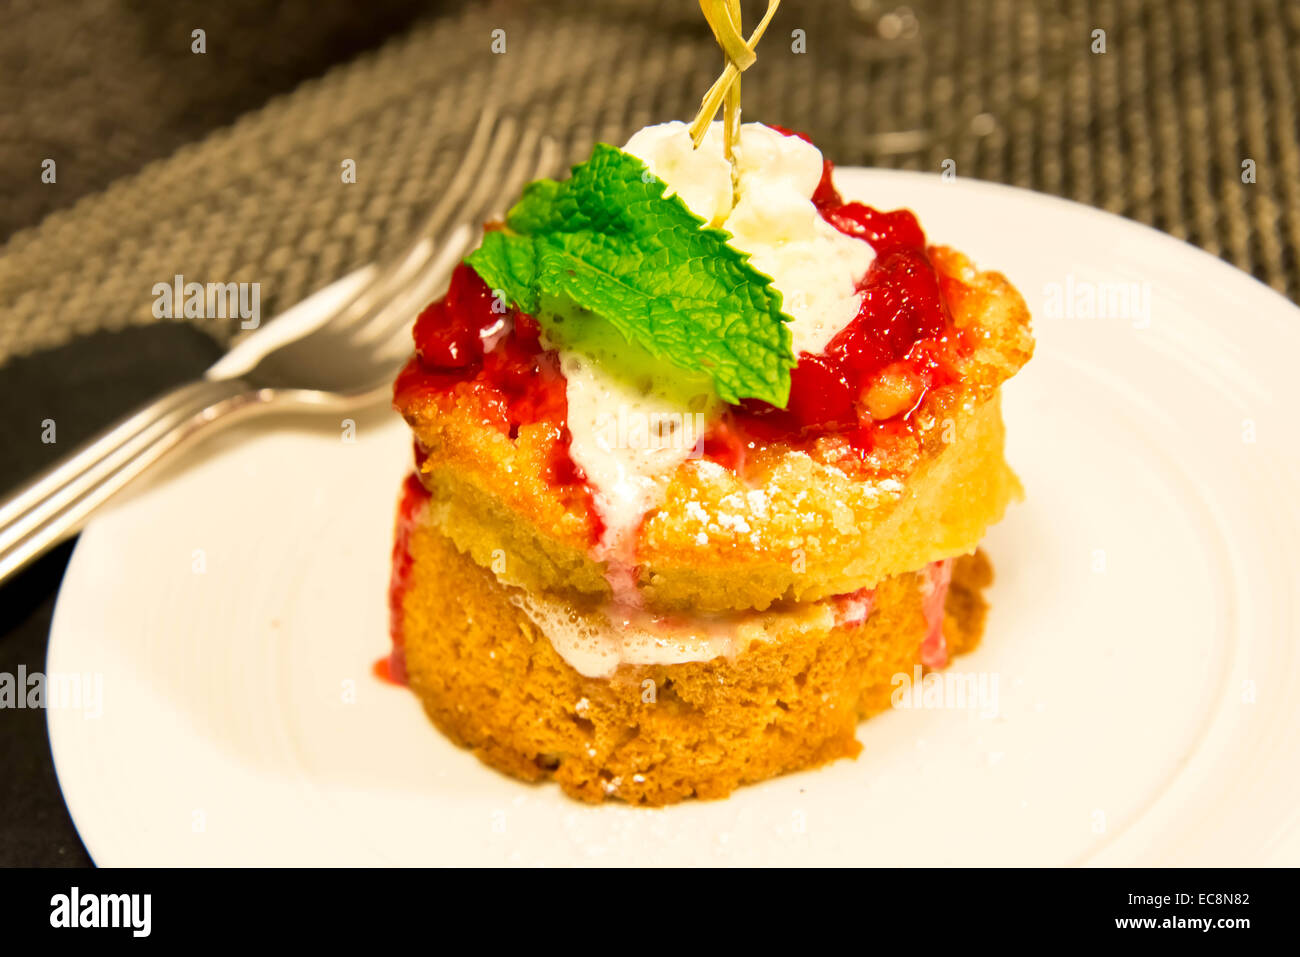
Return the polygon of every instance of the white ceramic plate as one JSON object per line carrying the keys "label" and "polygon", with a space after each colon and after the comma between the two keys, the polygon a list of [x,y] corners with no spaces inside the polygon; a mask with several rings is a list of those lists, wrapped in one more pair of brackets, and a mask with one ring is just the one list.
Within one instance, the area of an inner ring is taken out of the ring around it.
{"label": "white ceramic plate", "polygon": [[[82,536],[66,574],[50,638],[49,672],[102,675],[102,714],[51,709],[48,727],[60,782],[84,843],[98,864],[833,864],[1300,863],[1296,795],[1300,790],[1300,726],[1296,554],[1300,468],[1293,411],[1300,407],[1300,309],[1212,256],[1142,226],[1068,202],[999,186],[904,173],[841,169],[841,190],[883,208],[913,207],[933,240],[953,244],[1018,284],[1036,317],[1037,356],[1004,392],[1010,457],[1029,494],[986,539],[997,572],[984,644],[953,667],[984,679],[986,714],[959,708],[890,711],[860,725],[861,757],[743,789],[724,802],[691,802],[661,810],[578,805],[552,785],[527,786],[489,770],[428,724],[412,694],[373,678],[371,664],[387,651],[385,599],[394,501],[411,453],[407,429],[388,412],[357,419],[355,442],[343,442],[339,422],[263,421],[213,440],[93,523]],[[1101,296],[1103,317],[1086,317],[1085,289]],[[1114,294],[1116,282],[1138,284],[1126,310]]]}

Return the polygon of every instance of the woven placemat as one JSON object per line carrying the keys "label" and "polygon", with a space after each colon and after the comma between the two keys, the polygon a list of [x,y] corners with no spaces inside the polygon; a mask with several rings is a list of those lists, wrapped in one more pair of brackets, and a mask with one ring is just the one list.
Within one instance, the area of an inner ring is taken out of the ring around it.
{"label": "woven placemat", "polygon": [[[1010,183],[1072,198],[1142,221],[1204,247],[1297,300],[1300,291],[1300,4],[1286,0],[1075,0],[879,3],[869,0],[787,0],[760,46],[759,65],[744,76],[746,116],[807,130],[837,162],[937,171],[950,159],[958,175]],[[581,152],[596,138],[618,142],[644,123],[691,117],[721,58],[693,1],[559,0],[552,3],[481,3],[442,15],[206,138],[13,236],[0,253],[0,360],[62,343],[85,332],[154,322],[152,286],[179,274],[198,282],[259,282],[266,317],[398,245],[446,179],[488,93],[541,114]],[[205,331],[224,343],[239,333],[237,321],[196,319]],[[343,183],[343,161],[356,161],[356,183]],[[1256,182],[1242,183],[1242,163],[1253,160]],[[1106,52],[1093,51],[1103,30]]]}

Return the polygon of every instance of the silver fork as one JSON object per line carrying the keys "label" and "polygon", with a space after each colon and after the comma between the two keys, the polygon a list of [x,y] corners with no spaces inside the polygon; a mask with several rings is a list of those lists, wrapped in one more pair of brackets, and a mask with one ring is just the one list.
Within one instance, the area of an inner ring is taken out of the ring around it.
{"label": "silver fork", "polygon": [[367,267],[370,277],[341,307],[303,332],[278,320],[269,322],[196,381],[178,387],[110,427],[0,503],[0,582],[84,525],[90,514],[151,466],[196,437],[263,411],[294,409],[338,412],[363,407],[384,397],[412,346],[406,331],[420,308],[442,290],[456,261],[479,233],[478,227],[527,181],[550,173],[559,159],[559,145],[516,118],[491,110],[484,113],[452,181],[408,246],[384,265]]}

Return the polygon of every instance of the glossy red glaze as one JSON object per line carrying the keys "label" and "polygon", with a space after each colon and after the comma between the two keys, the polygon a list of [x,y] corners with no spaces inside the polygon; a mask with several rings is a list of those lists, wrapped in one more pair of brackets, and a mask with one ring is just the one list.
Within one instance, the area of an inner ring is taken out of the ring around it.
{"label": "glossy red glaze", "polygon": [[542,349],[537,321],[515,309],[503,309],[479,276],[463,263],[455,270],[447,296],[430,304],[418,317],[413,332],[417,353],[399,375],[394,388],[395,404],[401,407],[421,393],[472,394],[479,398],[491,424],[514,437],[521,425],[550,421],[563,426],[567,411],[565,388],[555,352]]}
{"label": "glossy red glaze", "polygon": [[[870,417],[862,401],[872,385],[885,369],[918,385],[917,399],[894,417],[908,420],[927,390],[954,381],[958,343],[942,284],[927,254],[924,232],[910,210],[880,211],[859,202],[844,203],[832,183],[833,164],[824,160],[823,174],[812,200],[827,221],[843,233],[870,243],[877,256],[861,284],[862,302],[857,316],[817,355],[801,353],[791,375],[791,396],[784,411],[758,401],[745,401],[730,414],[728,428],[711,431],[712,445],[706,443],[705,455],[723,464],[736,460],[747,443],[781,441],[797,445],[827,434],[844,434],[858,447],[869,448],[881,424]],[[808,140],[805,135],[776,127],[781,132]]]}
{"label": "glossy red glaze", "polygon": [[391,654],[382,656],[373,663],[371,671],[374,676],[385,683],[403,687],[406,683],[405,678],[399,679],[394,676],[393,667],[394,656]]}
{"label": "glossy red glaze", "polygon": [[404,482],[399,500],[391,559],[391,570],[388,594],[390,636],[393,643],[392,651],[387,661],[385,678],[398,683],[405,683],[406,677],[405,665],[402,603],[408,586],[412,561],[409,549],[411,533],[430,496],[413,472]]}
{"label": "glossy red glaze", "polygon": [[[485,415],[485,421],[515,439],[521,426],[549,422],[555,431],[548,479],[556,486],[573,486],[575,494],[586,499],[596,539],[602,530],[591,503],[584,475],[570,457],[566,389],[555,352],[544,349],[540,341],[541,329],[536,319],[515,309],[503,309],[485,283],[471,267],[461,263],[454,272],[447,295],[426,307],[417,319],[413,331],[416,353],[399,375],[394,387],[394,402],[400,409],[423,395],[450,395],[475,398]],[[416,447],[417,467],[425,454]]]}
{"label": "glossy red glaze", "polygon": [[[750,399],[733,408],[705,437],[705,456],[733,468],[742,466],[749,444],[779,441],[798,446],[826,435],[845,435],[856,448],[870,448],[876,438],[905,428],[927,390],[953,382],[959,346],[947,301],[953,280],[940,280],[928,256],[923,231],[910,210],[881,211],[857,202],[844,203],[833,184],[833,164],[824,160],[823,175],[812,199],[825,219],[843,233],[871,244],[877,257],[861,284],[862,300],[858,315],[817,355],[802,352],[791,374],[791,395],[785,410]],[[395,383],[395,400],[399,406],[419,392],[474,394],[488,421],[514,438],[522,425],[550,421],[558,430],[550,478],[557,485],[586,489],[585,477],[570,457],[565,384],[554,353],[542,348],[537,320],[516,310],[504,310],[475,272],[463,263],[455,272],[447,295],[424,310],[414,326],[416,354]],[[872,420],[865,397],[882,372],[915,388],[916,398],[885,420]],[[807,136],[779,128],[785,135]]]}

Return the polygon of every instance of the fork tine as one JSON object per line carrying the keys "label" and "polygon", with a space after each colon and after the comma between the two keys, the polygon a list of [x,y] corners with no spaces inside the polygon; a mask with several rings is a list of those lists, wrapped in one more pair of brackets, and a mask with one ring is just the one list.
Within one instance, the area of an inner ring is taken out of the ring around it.
{"label": "fork tine", "polygon": [[[513,127],[493,144],[492,152],[471,195],[460,207],[455,228],[448,233],[436,236],[425,236],[416,243],[407,259],[421,267],[398,274],[386,285],[382,299],[364,316],[340,330],[345,340],[344,348],[354,348],[377,339],[375,330],[388,327],[405,309],[409,313],[423,305],[408,303],[414,290],[438,286],[445,280],[451,268],[436,270],[428,268],[441,257],[460,251],[479,224],[486,208],[492,201],[502,179],[502,168],[521,153]],[[450,248],[457,239],[455,249]]]}
{"label": "fork tine", "polygon": [[[539,178],[555,168],[559,151],[555,141],[530,127],[525,129],[515,160],[504,179],[497,181],[487,181],[476,197],[482,201],[466,214],[466,222],[471,231],[461,249],[481,234],[481,223],[498,210],[497,204],[517,195],[525,183]],[[446,275],[443,270],[429,270],[422,276],[418,276],[405,288],[396,291],[391,301],[353,337],[354,344],[376,344],[378,355],[388,355],[390,340],[404,342],[404,351],[410,350],[409,339],[398,335],[414,318],[418,311],[445,285]]]}
{"label": "fork tine", "polygon": [[0,503],[0,579],[76,529],[92,511],[184,439],[216,422],[232,420],[237,412],[250,412],[286,404],[319,409],[349,408],[375,399],[389,388],[396,368],[383,353],[400,341],[395,337],[363,352],[346,350],[344,341],[372,322],[388,330],[408,324],[434,284],[445,280],[450,253],[447,233],[471,237],[493,198],[501,196],[498,174],[508,168],[509,191],[518,188],[514,181],[533,162],[542,170],[552,144],[531,130],[519,130],[517,121],[493,109],[484,111],[469,146],[447,190],[438,199],[414,242],[374,271],[374,277],[341,308],[306,332],[294,327],[292,337],[267,342],[251,367],[216,371],[147,407],[69,458],[16,497]]}
{"label": "fork tine", "polygon": [[462,200],[454,211],[456,227],[449,232],[440,225],[438,231],[422,233],[403,256],[400,268],[393,271],[386,283],[374,290],[374,295],[364,311],[351,317],[348,323],[331,328],[331,332],[342,334],[346,341],[343,348],[351,348],[374,337],[369,333],[382,317],[391,313],[398,299],[403,300],[412,286],[428,278],[429,266],[436,261],[463,225],[473,225],[499,185],[502,167],[519,154],[519,131],[513,118],[507,116],[502,119],[490,144],[486,161],[473,170],[477,178],[471,189],[470,196]]}
{"label": "fork tine", "polygon": [[468,198],[463,198],[444,216],[421,231],[398,268],[394,270],[392,281],[394,288],[398,290],[413,277],[421,276],[432,260],[437,257],[440,245],[447,239],[448,229],[466,223],[474,223],[480,213],[485,197],[491,196],[492,184],[500,182],[500,170],[520,149],[523,136],[514,117],[505,116],[497,127],[485,162],[470,172],[477,178]]}
{"label": "fork tine", "polygon": [[472,136],[470,144],[459,164],[448,187],[438,199],[410,243],[395,256],[384,263],[369,282],[364,286],[342,307],[319,327],[318,331],[343,331],[355,324],[364,323],[388,297],[390,290],[404,274],[412,274],[426,264],[428,253],[424,242],[427,237],[437,238],[449,224],[459,218],[457,214],[467,203],[466,195],[481,182],[485,165],[493,159],[494,149],[513,132],[513,119],[488,107],[481,116]]}

